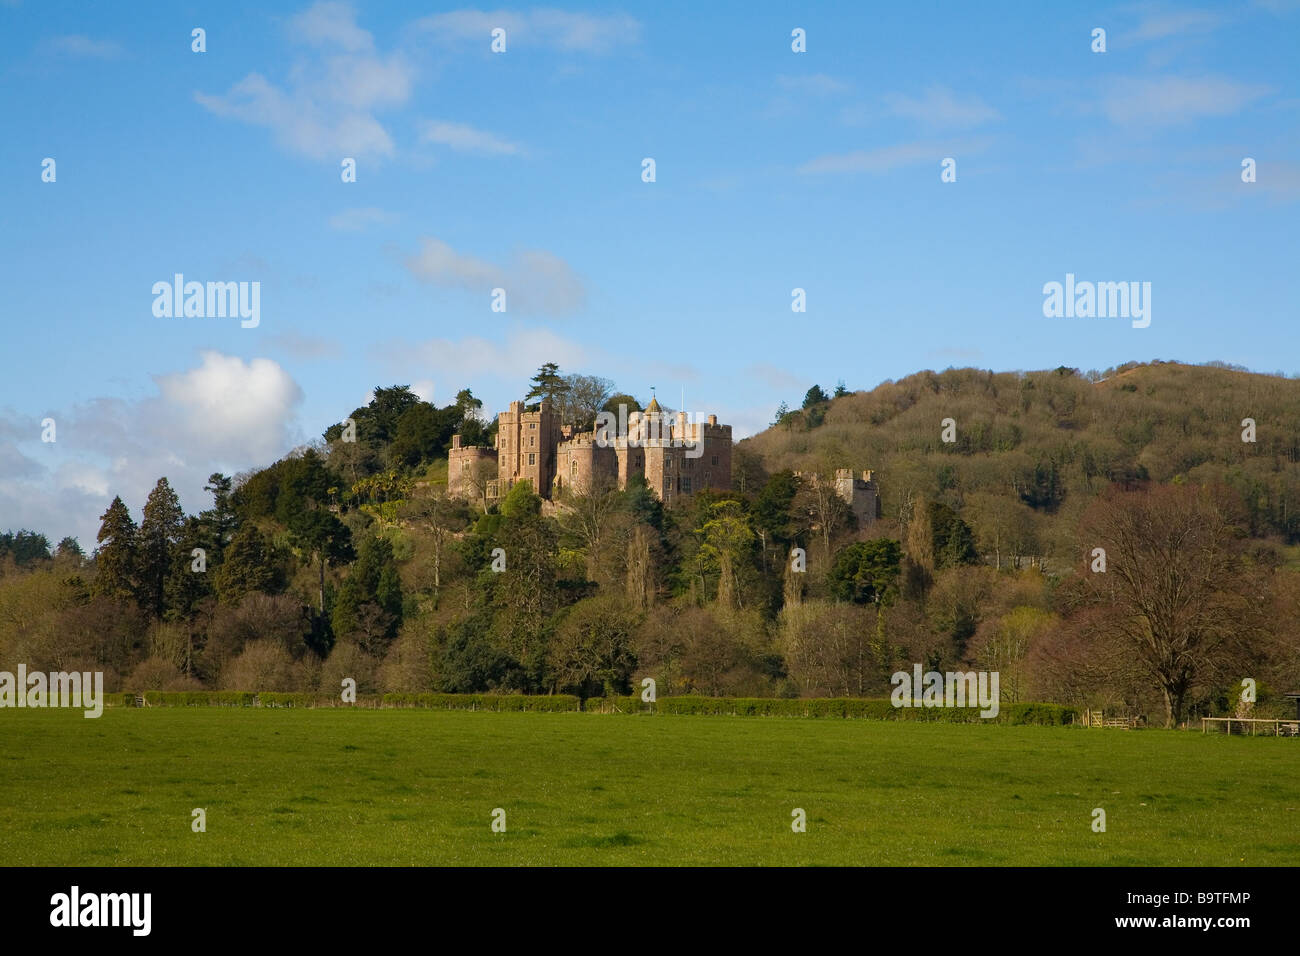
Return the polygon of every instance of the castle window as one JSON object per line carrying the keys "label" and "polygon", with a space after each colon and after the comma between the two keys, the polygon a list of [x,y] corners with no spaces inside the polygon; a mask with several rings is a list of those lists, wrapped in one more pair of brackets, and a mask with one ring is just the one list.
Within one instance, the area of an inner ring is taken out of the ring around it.
{"label": "castle window", "polygon": [[536,423],[530,423],[529,426],[530,430],[534,430],[538,427]]}
{"label": "castle window", "polygon": [[571,475],[576,476],[577,464],[576,460],[571,460]]}
{"label": "castle window", "polygon": [[715,455],[711,457],[711,462],[712,466],[718,466],[719,462],[719,457]]}
{"label": "castle window", "polygon": [[469,469],[469,464],[470,464],[468,460],[462,460],[462,473],[468,473]]}
{"label": "castle window", "polygon": [[530,447],[536,446],[535,445],[535,436],[530,436]]}
{"label": "castle window", "polygon": [[536,464],[536,453],[530,453],[528,457],[529,457],[529,465],[531,466]]}
{"label": "castle window", "polygon": [[683,493],[691,493],[691,478],[685,475],[682,479],[682,489]]}

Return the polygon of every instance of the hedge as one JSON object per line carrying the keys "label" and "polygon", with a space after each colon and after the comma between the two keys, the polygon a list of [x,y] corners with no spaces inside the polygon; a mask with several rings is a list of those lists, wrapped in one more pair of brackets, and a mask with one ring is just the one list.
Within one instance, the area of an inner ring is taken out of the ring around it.
{"label": "hedge", "polygon": [[286,693],[272,692],[194,691],[174,692],[146,691],[142,694],[124,693],[112,695],[111,700],[121,706],[134,707],[137,697],[143,697],[146,707],[228,706],[241,707],[302,708],[321,707],[406,708],[530,712],[577,712],[582,708],[578,697],[567,695],[550,696],[473,694],[399,693],[358,695],[355,705],[343,702],[340,694],[325,695],[305,692]]}
{"label": "hedge", "polygon": [[895,708],[889,699],[837,698],[803,699],[771,698],[722,698],[691,696],[660,697],[655,703],[645,703],[637,696],[587,699],[584,709],[590,712],[603,713],[741,716],[779,716],[813,718],[859,718],[885,720],[913,720],[954,723],[992,722],[1016,725],[1063,725],[1076,722],[1079,712],[1077,708],[1045,703],[1001,704],[996,718],[981,718],[979,708]]}
{"label": "hedge", "polygon": [[[480,694],[396,693],[358,695],[355,705],[343,702],[340,694],[221,691],[194,691],[172,692],[147,691],[140,695],[125,693],[108,695],[108,702],[127,707],[134,706],[137,696],[143,696],[146,706],[179,707],[223,706],[228,707],[314,708],[332,707],[403,708],[505,712],[570,712],[691,715],[913,720],[954,723],[982,722],[978,708],[895,708],[888,699],[836,698],[720,698],[689,695],[661,697],[655,703],[643,703],[638,696],[581,699],[570,695],[508,695]],[[1063,725],[1078,722],[1078,708],[1046,703],[1001,704],[998,716],[987,721],[1015,725]]]}

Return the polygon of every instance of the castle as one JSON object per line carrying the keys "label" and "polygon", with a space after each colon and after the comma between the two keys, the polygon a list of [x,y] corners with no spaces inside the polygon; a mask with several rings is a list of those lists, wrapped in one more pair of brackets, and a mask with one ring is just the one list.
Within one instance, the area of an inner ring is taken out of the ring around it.
{"label": "castle", "polygon": [[[546,398],[531,412],[518,400],[498,415],[495,448],[462,445],[460,435],[453,436],[448,461],[448,494],[486,503],[503,497],[515,483],[527,480],[535,492],[548,502],[567,490],[579,494],[604,486],[624,489],[632,476],[640,476],[665,504],[705,489],[730,490],[732,485],[732,426],[718,424],[716,415],[709,415],[706,422],[689,422],[684,411],[669,416],[654,398],[643,412],[621,410],[617,420],[603,412],[593,429],[581,432],[561,423],[559,411]],[[860,528],[867,528],[879,515],[879,492],[871,471],[862,471],[859,478],[851,469],[837,469],[833,481],[836,494],[844,500]],[[817,484],[819,475],[795,473],[803,479]]]}
{"label": "castle", "polygon": [[731,488],[732,426],[718,424],[716,415],[709,415],[706,422],[689,422],[684,411],[669,416],[654,398],[643,412],[621,410],[617,423],[599,420],[592,430],[579,432],[560,422],[560,415],[549,400],[544,399],[535,411],[527,411],[523,402],[512,402],[508,411],[498,413],[496,447],[462,446],[459,435],[453,437],[449,455],[448,492],[455,497],[493,499],[503,497],[514,484],[525,479],[543,499],[551,499],[567,489],[580,494],[605,484],[623,490],[632,476],[641,476],[664,504],[705,489],[726,490]]}

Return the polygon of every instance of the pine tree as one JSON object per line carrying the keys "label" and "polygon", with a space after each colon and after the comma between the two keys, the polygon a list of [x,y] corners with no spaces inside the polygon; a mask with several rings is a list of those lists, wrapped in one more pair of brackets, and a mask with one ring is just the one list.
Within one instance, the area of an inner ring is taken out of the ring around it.
{"label": "pine tree", "polygon": [[135,573],[137,528],[120,496],[115,498],[101,518],[101,527],[97,535],[98,547],[94,555],[96,572],[92,589],[92,593],[119,600],[127,600],[135,595],[136,577]]}
{"label": "pine tree", "polygon": [[185,520],[185,516],[178,499],[164,476],[158,482],[146,501],[138,536],[138,585],[141,606],[156,617],[162,617],[166,608],[165,599],[166,582],[173,562],[173,552],[180,539]]}
{"label": "pine tree", "polygon": [[254,524],[248,523],[234,537],[225,551],[225,559],[214,575],[214,582],[221,604],[237,605],[250,592],[274,593],[279,590],[280,580],[273,549],[270,543]]}
{"label": "pine tree", "polygon": [[559,369],[557,363],[545,363],[532,379],[532,386],[524,398],[527,403],[537,399],[549,400],[557,410],[562,412],[562,405],[563,399],[571,389],[567,380],[559,374]]}
{"label": "pine tree", "polygon": [[233,506],[233,479],[219,472],[210,475],[204,490],[213,495],[213,507],[201,513],[200,517],[208,542],[208,558],[210,566],[214,567],[222,563],[225,551],[238,527],[238,517]]}

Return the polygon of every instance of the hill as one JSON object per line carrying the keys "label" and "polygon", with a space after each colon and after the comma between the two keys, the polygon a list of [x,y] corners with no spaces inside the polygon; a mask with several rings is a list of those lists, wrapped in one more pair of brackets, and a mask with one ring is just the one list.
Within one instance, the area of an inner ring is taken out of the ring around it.
{"label": "hill", "polygon": [[[1038,533],[1043,554],[1062,546],[1061,520],[1076,517],[1091,498],[1116,481],[1223,483],[1238,491],[1245,503],[1252,535],[1300,542],[1300,381],[1225,367],[1156,362],[1128,365],[1106,378],[1072,369],[998,373],[971,368],[925,371],[829,400],[815,415],[802,410],[737,446],[738,471],[770,473],[785,469],[827,472],[837,467],[874,470],[880,483],[884,517],[906,521],[916,501],[937,500],[960,512],[1016,508]],[[1243,418],[1255,421],[1256,442],[1243,442]],[[943,420],[952,419],[956,441],[943,442]]]}

